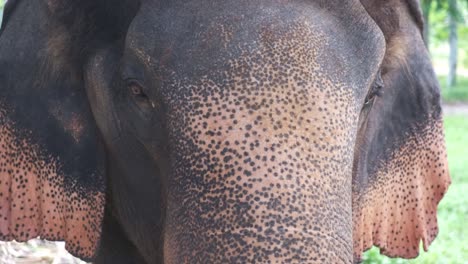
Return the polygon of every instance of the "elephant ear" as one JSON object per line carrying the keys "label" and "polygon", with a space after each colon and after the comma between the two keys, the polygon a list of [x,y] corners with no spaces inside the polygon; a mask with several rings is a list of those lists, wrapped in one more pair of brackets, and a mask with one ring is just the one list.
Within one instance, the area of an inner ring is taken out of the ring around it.
{"label": "elephant ear", "polygon": [[354,256],[356,261],[360,260],[363,252],[374,245],[379,247],[382,254],[392,257],[415,258],[419,253],[419,247],[422,240],[425,251],[438,233],[437,220],[437,205],[444,195],[450,183],[448,171],[441,110],[439,87],[421,34],[422,22],[417,0],[407,1],[381,1],[361,0],[363,4],[385,35],[387,46],[386,54],[381,67],[381,75],[376,80],[377,86],[383,85],[380,92],[371,91],[361,113],[353,172],[353,188]]}
{"label": "elephant ear", "polygon": [[75,74],[62,72],[61,74],[51,71],[50,46],[49,33],[51,22],[48,6],[42,1],[34,0],[9,0],[16,2],[15,7],[7,9],[7,20],[3,26],[0,38],[0,240],[10,240],[25,241],[39,236],[43,239],[66,241],[66,248],[74,255],[87,260],[92,259],[99,244],[105,199],[105,183],[104,178],[105,158],[82,82]]}

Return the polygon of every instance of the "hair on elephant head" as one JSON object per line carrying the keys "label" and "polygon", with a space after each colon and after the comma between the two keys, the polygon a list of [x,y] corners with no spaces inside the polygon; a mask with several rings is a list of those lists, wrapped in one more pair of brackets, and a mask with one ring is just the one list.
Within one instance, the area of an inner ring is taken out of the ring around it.
{"label": "hair on elephant head", "polygon": [[436,208],[449,184],[438,84],[421,36],[422,20],[417,1],[322,0],[318,1],[214,1],[210,0],[168,1],[92,1],[14,0],[0,34],[0,239],[23,241],[36,236],[67,242],[67,247],[74,255],[100,263],[253,263],[262,262],[341,263],[358,262],[363,251],[376,244],[384,255],[410,258],[417,256],[421,239],[426,249],[437,234]]}

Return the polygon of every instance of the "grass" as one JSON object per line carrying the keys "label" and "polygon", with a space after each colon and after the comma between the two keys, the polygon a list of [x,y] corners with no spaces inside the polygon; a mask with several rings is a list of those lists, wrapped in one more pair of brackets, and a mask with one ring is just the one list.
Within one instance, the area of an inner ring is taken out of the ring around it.
{"label": "grass", "polygon": [[468,216],[468,116],[447,116],[445,120],[446,137],[450,171],[452,179],[452,183],[448,192],[440,204],[438,209],[439,225],[440,230],[438,236],[431,246],[428,252],[422,252],[419,257],[413,260],[392,259],[379,255],[378,248],[373,248],[365,254],[364,264],[398,264],[402,263],[419,264],[459,264],[468,263],[468,230],[467,226]]}

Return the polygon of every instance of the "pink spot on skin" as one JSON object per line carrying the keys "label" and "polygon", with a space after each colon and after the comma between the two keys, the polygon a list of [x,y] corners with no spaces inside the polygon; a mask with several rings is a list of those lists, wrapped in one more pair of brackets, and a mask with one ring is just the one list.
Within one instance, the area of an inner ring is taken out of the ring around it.
{"label": "pink spot on skin", "polygon": [[79,141],[83,133],[84,128],[83,123],[80,116],[74,113],[72,117],[66,125],[65,127],[68,132],[69,132],[76,142],[80,142]]}
{"label": "pink spot on skin", "polygon": [[64,129],[74,140],[74,141],[78,143],[83,134],[84,128],[84,123],[81,116],[80,115],[76,113],[72,113],[70,118],[69,115],[65,115],[62,110],[59,106],[57,106],[51,109],[50,108],[50,112],[54,118],[56,118],[62,125]]}

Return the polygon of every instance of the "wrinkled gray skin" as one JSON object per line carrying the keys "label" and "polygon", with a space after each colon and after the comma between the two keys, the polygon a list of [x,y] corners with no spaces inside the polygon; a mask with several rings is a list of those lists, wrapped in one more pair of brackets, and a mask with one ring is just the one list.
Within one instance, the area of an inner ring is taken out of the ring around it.
{"label": "wrinkled gray skin", "polygon": [[[122,39],[111,41],[100,40],[73,68],[79,68],[78,80],[82,80],[92,118],[84,119],[97,126],[96,138],[103,144],[105,165],[105,205],[97,202],[96,211],[103,210],[102,234],[96,252],[91,253],[87,245],[74,247],[74,238],[67,238],[72,252],[84,258],[95,257],[94,263],[347,263],[358,261],[362,252],[374,244],[379,245],[390,256],[414,257],[421,238],[427,247],[437,233],[434,210],[448,184],[440,112],[438,87],[411,9],[402,2],[394,1],[394,13],[381,11],[381,4],[355,0],[301,1],[214,1],[210,0],[168,1],[143,0]],[[101,214],[82,217],[82,222],[99,221]],[[387,30],[390,23],[406,25]],[[75,143],[78,152],[82,150],[79,137]],[[388,96],[382,95],[381,89],[389,89]],[[80,197],[77,202],[80,206],[87,198]],[[88,150],[83,156],[98,155]],[[420,192],[406,193],[415,188],[421,188]],[[55,239],[54,229],[48,235]],[[86,186],[79,191],[89,193]]]}

